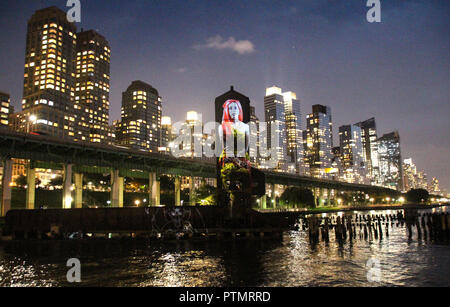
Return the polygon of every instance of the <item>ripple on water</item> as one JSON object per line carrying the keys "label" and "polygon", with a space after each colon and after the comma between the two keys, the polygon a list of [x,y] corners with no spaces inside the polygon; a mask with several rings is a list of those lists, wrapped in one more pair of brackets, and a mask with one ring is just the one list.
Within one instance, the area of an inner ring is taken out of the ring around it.
{"label": "ripple on water", "polygon": [[[381,241],[377,240],[367,241],[358,239],[352,242],[338,244],[330,235],[330,242],[310,245],[306,232],[286,232],[282,241],[256,240],[244,240],[217,242],[184,242],[151,245],[134,242],[123,243],[114,241],[85,242],[13,242],[0,248],[0,286],[69,286],[66,280],[67,269],[66,264],[67,259],[75,257],[81,260],[83,286],[186,286],[190,287],[217,286],[415,286],[450,286],[450,246],[426,241],[419,242],[415,241],[408,242],[405,228],[390,228],[390,235]],[[372,283],[368,281],[366,264],[369,259],[379,259],[382,276],[380,282]]]}

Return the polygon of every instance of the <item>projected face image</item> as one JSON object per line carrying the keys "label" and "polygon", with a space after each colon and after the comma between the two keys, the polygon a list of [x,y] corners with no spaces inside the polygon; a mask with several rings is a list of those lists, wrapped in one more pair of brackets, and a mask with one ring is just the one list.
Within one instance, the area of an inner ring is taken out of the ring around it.
{"label": "projected face image", "polygon": [[239,101],[230,99],[231,100],[227,100],[223,106],[223,109],[222,124],[230,125],[230,124],[234,126],[236,124],[242,122],[244,117],[243,114],[243,110],[241,105]]}
{"label": "projected face image", "polygon": [[237,121],[239,120],[240,110],[237,104],[238,103],[231,103],[228,108],[229,108],[229,111],[230,117],[233,121]]}
{"label": "projected face image", "polygon": [[[240,158],[245,157],[248,150],[249,130],[249,125],[243,122],[244,117],[242,105],[238,100],[229,99],[224,103],[223,108],[222,124],[219,129],[219,137],[222,141],[222,145],[225,151],[224,154],[229,156],[233,155]],[[233,137],[236,136],[237,145],[233,140],[228,138]]]}

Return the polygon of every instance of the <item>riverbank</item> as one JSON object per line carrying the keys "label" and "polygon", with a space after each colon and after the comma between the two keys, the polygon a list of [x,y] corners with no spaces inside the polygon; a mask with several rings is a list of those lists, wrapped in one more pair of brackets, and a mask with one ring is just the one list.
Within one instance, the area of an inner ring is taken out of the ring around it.
{"label": "riverbank", "polygon": [[335,213],[339,212],[360,211],[364,211],[393,210],[416,209],[430,209],[448,206],[450,205],[449,202],[445,204],[430,204],[432,205],[424,204],[402,204],[398,205],[386,204],[376,204],[374,205],[360,206],[322,207],[310,209],[273,209],[257,210],[260,212],[272,213],[273,212],[297,212],[304,215],[312,214]]}

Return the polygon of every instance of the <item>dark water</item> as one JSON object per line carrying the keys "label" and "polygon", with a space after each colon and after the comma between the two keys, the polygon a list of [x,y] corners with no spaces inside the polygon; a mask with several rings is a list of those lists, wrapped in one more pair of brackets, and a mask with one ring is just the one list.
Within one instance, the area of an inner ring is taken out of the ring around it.
{"label": "dark water", "polygon": [[[340,286],[450,286],[450,244],[420,240],[415,235],[409,243],[405,228],[391,228],[389,239],[367,241],[358,240],[340,245],[332,240],[329,244],[322,243],[311,247],[306,232],[286,232],[282,240],[252,240],[188,242],[184,241],[162,244],[131,241],[39,242],[11,242],[0,247],[0,286],[70,286],[66,279],[67,268],[66,263],[69,258],[79,258],[81,262],[81,286]],[[368,259],[375,259],[380,262],[379,281],[369,281],[367,277],[368,270],[366,266]],[[379,210],[376,214],[386,213]]]}

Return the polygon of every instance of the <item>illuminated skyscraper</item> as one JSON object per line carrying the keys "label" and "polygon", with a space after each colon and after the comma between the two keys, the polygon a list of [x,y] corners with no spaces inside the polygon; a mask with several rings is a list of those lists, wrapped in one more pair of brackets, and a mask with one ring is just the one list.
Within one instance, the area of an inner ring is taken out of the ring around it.
{"label": "illuminated skyscraper", "polygon": [[285,108],[286,138],[287,145],[288,171],[292,173],[304,173],[303,164],[303,143],[302,139],[301,118],[301,106],[300,102],[297,98],[296,93],[292,92],[283,93]]}
{"label": "illuminated skyscraper", "polygon": [[431,194],[436,195],[442,195],[442,192],[439,185],[439,180],[436,178],[432,178],[429,189],[428,190]]}
{"label": "illuminated skyscraper", "polygon": [[403,190],[403,172],[401,152],[400,141],[400,137],[398,132],[394,132],[384,135],[378,139],[379,163],[381,184],[384,186],[401,191]]}
{"label": "illuminated skyscraper", "polygon": [[348,182],[355,183],[367,183],[366,173],[364,161],[363,147],[361,135],[361,127],[354,125],[346,125],[339,128],[340,150],[340,157],[342,165],[343,175],[343,179]]}
{"label": "illuminated skyscraper", "polygon": [[428,189],[428,178],[427,174],[423,171],[418,171],[417,174],[417,179],[416,188],[418,188],[426,190]]}
{"label": "illuminated skyscraper", "polygon": [[121,120],[117,125],[117,143],[124,146],[135,149],[140,149],[157,153],[160,146],[161,130],[161,119],[162,115],[161,98],[157,90],[150,85],[141,81],[133,81],[132,83],[123,94],[122,99],[122,111]]}
{"label": "illuminated skyscraper", "polygon": [[408,191],[417,187],[417,170],[416,166],[413,162],[412,158],[408,158],[403,160],[403,172],[404,180],[403,178],[404,186],[405,190]]}
{"label": "illuminated skyscraper", "polygon": [[341,156],[341,151],[340,147],[333,147],[332,150],[333,157],[332,160],[332,169],[329,174],[329,178],[333,180],[342,181],[344,180],[344,173],[342,165]]}
{"label": "illuminated skyscraper", "polygon": [[[27,35],[25,63],[24,86],[21,117],[26,122],[21,124],[21,130],[27,130],[31,126],[33,132],[45,135],[49,135],[76,140],[87,140],[88,130],[86,126],[84,116],[74,98],[75,82],[75,69],[76,31],[75,25],[67,21],[66,13],[55,7],[51,7],[36,11],[29,21]],[[32,118],[32,126],[28,123]]]}
{"label": "illuminated skyscraper", "polygon": [[11,108],[10,107],[10,95],[2,92],[0,92],[0,126],[8,126],[9,122],[9,116]]}
{"label": "illuminated skyscraper", "polygon": [[376,184],[379,183],[379,164],[377,136],[377,132],[375,118],[372,118],[365,121],[355,124],[361,128],[361,133],[363,150],[364,160],[366,167],[368,175],[372,184]]}
{"label": "illuminated skyscraper", "polygon": [[332,150],[333,146],[332,129],[332,124],[331,107],[320,105],[314,105],[312,108],[312,113],[307,116],[306,129],[303,133],[303,140],[305,155],[305,162],[310,168],[310,174],[315,177],[324,178],[328,178],[333,177],[330,175],[333,170],[332,166],[333,154]]}
{"label": "illuminated skyscraper", "polygon": [[[276,151],[278,163],[275,170],[282,171],[287,171],[287,149],[286,126],[285,108],[284,97],[280,88],[276,87],[266,88],[266,94],[264,100],[265,116],[265,120],[267,124],[267,138],[266,143],[268,149],[276,148]],[[272,127],[276,127],[276,134],[273,139],[275,144],[272,144],[272,131]],[[261,167],[266,168],[264,161]]]}
{"label": "illuminated skyscraper", "polygon": [[183,144],[183,148],[186,152],[185,157],[194,158],[203,158],[203,146],[206,141],[205,137],[207,136],[203,134],[203,127],[202,114],[195,111],[189,111],[186,115],[186,120],[185,124],[180,133],[190,137],[190,142]]}
{"label": "illuminated skyscraper", "polygon": [[412,189],[423,189],[428,190],[429,188],[427,177],[427,174],[422,171],[419,171],[414,163],[412,158],[408,158],[403,160],[403,179],[404,191],[408,191]]}
{"label": "illuminated skyscraper", "polygon": [[255,167],[257,167],[261,164],[259,153],[258,155],[259,141],[259,119],[256,115],[255,107],[251,106],[250,107],[250,123],[254,124],[253,130],[251,125],[250,130],[250,136],[252,140],[251,142],[255,142],[255,146],[250,146],[249,152],[251,164],[252,162]]}
{"label": "illuminated skyscraper", "polygon": [[161,122],[161,143],[158,151],[161,153],[169,154],[171,149],[172,135],[172,123],[171,118],[167,116],[163,116]]}
{"label": "illuminated skyscraper", "polygon": [[110,51],[109,44],[105,38],[93,30],[77,33],[76,58],[76,69],[75,108],[80,108],[81,111],[85,113],[86,125],[88,129],[88,141],[98,143],[109,143],[110,139],[108,136],[109,122],[110,60]]}

